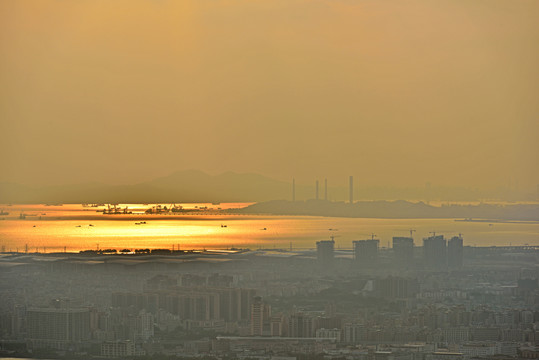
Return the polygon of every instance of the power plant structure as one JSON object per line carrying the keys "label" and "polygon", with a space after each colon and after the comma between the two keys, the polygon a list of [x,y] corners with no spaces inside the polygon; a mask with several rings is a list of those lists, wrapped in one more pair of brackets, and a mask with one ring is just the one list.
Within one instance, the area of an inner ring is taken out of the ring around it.
{"label": "power plant structure", "polygon": [[353,186],[354,188],[353,181],[353,176],[350,176],[349,179],[349,203],[352,204],[353,204]]}
{"label": "power plant structure", "polygon": [[[354,203],[354,180],[353,176],[349,176],[349,203],[352,204]],[[314,199],[319,200],[321,199],[320,188],[320,181],[315,179]],[[324,177],[324,200],[327,201],[329,200],[328,189],[328,179]],[[295,178],[292,178],[292,202],[296,202],[296,183]],[[300,193],[304,193],[303,189],[300,186]]]}
{"label": "power plant structure", "polygon": [[327,183],[327,178],[325,179],[324,192],[324,200],[327,201],[328,199]]}

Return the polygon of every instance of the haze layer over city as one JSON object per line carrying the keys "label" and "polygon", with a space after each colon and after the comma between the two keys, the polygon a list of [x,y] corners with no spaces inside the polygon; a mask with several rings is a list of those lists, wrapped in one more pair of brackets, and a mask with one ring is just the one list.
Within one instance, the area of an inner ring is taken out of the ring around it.
{"label": "haze layer over city", "polygon": [[539,358],[539,27],[539,2],[532,0],[403,1],[331,0],[184,0],[5,0],[0,2],[0,311],[0,358],[90,359],[429,360],[513,360]]}

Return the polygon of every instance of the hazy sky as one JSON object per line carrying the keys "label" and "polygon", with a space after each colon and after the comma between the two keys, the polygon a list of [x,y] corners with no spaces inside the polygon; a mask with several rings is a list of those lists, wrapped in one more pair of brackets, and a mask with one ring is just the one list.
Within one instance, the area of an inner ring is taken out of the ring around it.
{"label": "hazy sky", "polygon": [[329,0],[241,0],[235,1],[205,0],[179,1],[93,0],[1,0],[0,11],[0,181],[59,183],[98,181],[113,183],[134,183],[184,169],[196,168],[213,174],[225,171],[255,172],[281,179],[297,178],[299,182],[324,177],[346,184],[348,174],[364,184],[403,185],[443,184],[488,187],[518,183],[521,188],[535,188],[539,179],[539,0],[439,0],[435,1]]}

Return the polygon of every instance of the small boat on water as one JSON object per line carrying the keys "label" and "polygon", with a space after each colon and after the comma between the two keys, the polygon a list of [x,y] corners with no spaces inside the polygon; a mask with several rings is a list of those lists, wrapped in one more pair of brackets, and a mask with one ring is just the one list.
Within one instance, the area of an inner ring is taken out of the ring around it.
{"label": "small boat on water", "polygon": [[221,224],[221,228],[226,228],[227,226],[228,225]]}

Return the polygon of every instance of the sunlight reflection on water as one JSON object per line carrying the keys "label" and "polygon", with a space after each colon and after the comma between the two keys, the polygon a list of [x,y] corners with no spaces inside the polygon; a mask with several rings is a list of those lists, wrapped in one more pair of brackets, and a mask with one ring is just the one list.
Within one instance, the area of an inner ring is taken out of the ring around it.
{"label": "sunlight reflection on water", "polygon": [[[448,237],[462,233],[466,245],[488,246],[493,245],[539,245],[539,224],[507,223],[457,222],[452,219],[389,219],[343,218],[297,216],[269,216],[206,214],[174,216],[134,215],[104,215],[93,208],[84,208],[80,205],[47,206],[43,205],[13,205],[2,209],[11,213],[0,221],[0,244],[5,250],[22,251],[27,243],[30,251],[61,251],[65,248],[69,251],[100,248],[170,248],[179,246],[183,249],[220,248],[238,247],[255,249],[266,248],[314,248],[316,241],[326,239],[334,235],[337,248],[351,248],[353,240],[366,239],[373,233],[380,239],[380,246],[387,247],[393,236],[409,236],[409,229],[415,229],[414,237],[417,246],[422,244],[421,239],[433,231]],[[187,206],[233,208],[242,207],[248,204],[191,204]],[[129,205],[129,210],[141,213],[151,205]],[[27,214],[26,219],[19,219],[20,213]],[[142,221],[147,223],[136,225]]]}

